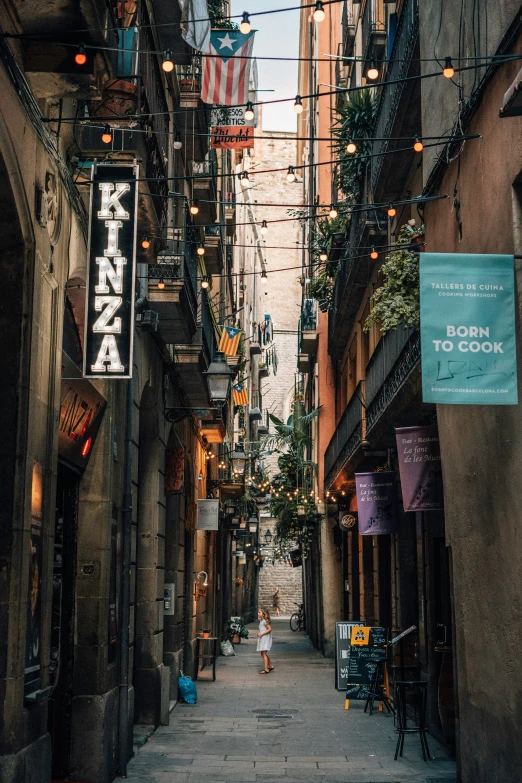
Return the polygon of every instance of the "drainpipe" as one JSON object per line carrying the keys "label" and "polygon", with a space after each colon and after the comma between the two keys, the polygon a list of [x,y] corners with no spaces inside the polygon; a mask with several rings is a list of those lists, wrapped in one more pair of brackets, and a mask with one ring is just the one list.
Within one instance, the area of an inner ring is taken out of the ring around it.
{"label": "drainpipe", "polygon": [[121,610],[120,674],[119,695],[119,771],[121,777],[127,778],[127,762],[129,758],[128,698],[129,676],[130,624],[131,552],[132,504],[132,461],[133,439],[133,398],[134,394],[133,377],[128,380],[127,388],[126,411],[126,441],[124,475],[124,485],[122,507],[122,570],[121,589],[122,593]]}

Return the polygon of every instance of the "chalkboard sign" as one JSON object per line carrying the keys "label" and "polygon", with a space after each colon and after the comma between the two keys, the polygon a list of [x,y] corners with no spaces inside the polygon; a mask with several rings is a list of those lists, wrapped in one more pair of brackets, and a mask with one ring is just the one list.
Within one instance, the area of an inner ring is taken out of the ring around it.
{"label": "chalkboard sign", "polygon": [[348,666],[350,654],[350,649],[352,629],[356,627],[364,627],[364,621],[344,621],[336,623],[336,656],[335,679],[335,686],[337,690],[341,691],[345,690],[348,680]]}
{"label": "chalkboard sign", "polygon": [[358,627],[352,629],[350,644],[346,685],[346,699],[365,700],[369,697],[370,686],[374,678],[378,662],[386,659],[386,643],[387,633],[385,628],[379,627]]}

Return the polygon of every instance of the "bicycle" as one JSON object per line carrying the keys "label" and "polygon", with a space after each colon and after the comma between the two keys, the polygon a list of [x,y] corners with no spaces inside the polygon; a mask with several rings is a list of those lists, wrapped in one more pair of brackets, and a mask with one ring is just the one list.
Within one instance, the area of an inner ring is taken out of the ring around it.
{"label": "bicycle", "polygon": [[294,612],[291,616],[290,621],[290,629],[295,632],[296,631],[300,631],[304,629],[304,604],[296,604],[298,607],[298,611]]}

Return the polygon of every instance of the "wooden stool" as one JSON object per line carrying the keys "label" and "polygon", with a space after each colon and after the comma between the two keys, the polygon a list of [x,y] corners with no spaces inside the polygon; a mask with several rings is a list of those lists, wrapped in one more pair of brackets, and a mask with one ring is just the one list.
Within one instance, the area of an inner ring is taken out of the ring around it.
{"label": "wooden stool", "polygon": [[[426,681],[410,680],[412,681],[396,681],[395,697],[396,701],[396,730],[399,734],[394,759],[397,760],[398,755],[403,756],[404,739],[406,734],[418,733],[420,738],[422,755],[425,762],[429,759],[430,755],[426,734],[427,685]],[[408,691],[412,694],[415,705],[415,723],[408,724],[407,707],[407,697]]]}

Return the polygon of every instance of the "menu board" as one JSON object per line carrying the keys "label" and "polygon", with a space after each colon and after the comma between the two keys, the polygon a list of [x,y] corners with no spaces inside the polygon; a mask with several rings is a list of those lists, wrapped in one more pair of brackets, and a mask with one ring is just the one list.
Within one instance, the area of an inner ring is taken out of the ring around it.
{"label": "menu board", "polygon": [[346,685],[346,699],[364,700],[368,698],[378,663],[386,658],[386,641],[387,633],[385,628],[379,627],[356,627],[352,629]]}
{"label": "menu board", "polygon": [[336,623],[336,651],[335,686],[337,690],[341,691],[345,690],[348,680],[348,669],[350,654],[350,650],[352,629],[356,627],[364,627],[364,621],[345,621]]}

